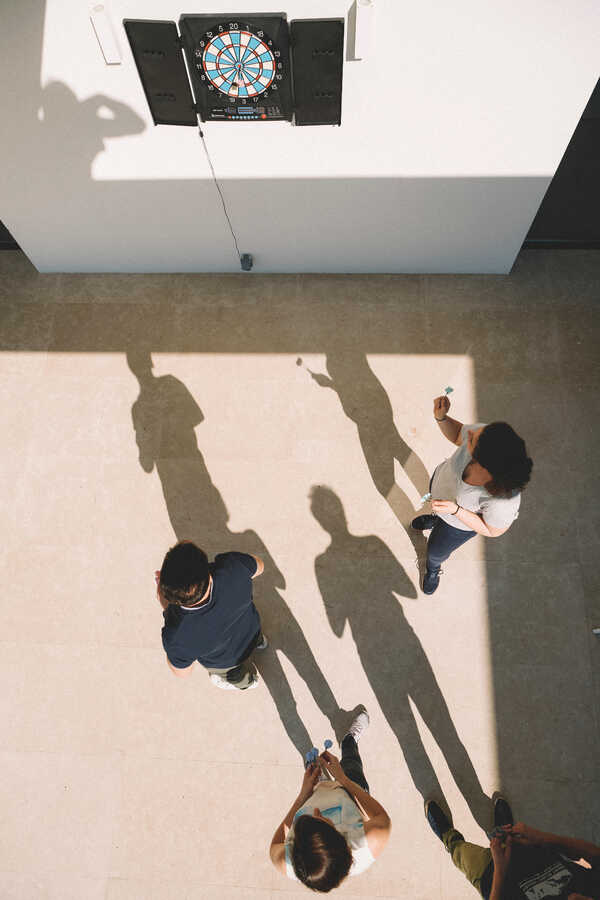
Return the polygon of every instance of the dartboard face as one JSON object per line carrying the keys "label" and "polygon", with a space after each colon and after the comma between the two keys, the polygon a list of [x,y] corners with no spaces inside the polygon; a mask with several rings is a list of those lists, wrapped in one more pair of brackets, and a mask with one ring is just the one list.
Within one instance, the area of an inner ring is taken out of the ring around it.
{"label": "dartboard face", "polygon": [[185,15],[180,18],[180,28],[189,70],[193,83],[197,109],[203,121],[239,121],[292,120],[293,109],[289,60],[289,28],[285,14],[254,14],[252,20],[233,14],[223,14],[221,21],[212,14]]}
{"label": "dartboard face", "polygon": [[215,90],[234,100],[257,102],[259,97],[264,98],[269,97],[269,91],[277,91],[283,76],[283,64],[279,50],[275,48],[271,39],[261,30],[255,31],[250,27],[234,22],[217,26],[216,30],[206,32],[195,54],[201,58],[202,72],[201,78],[205,79],[209,90]]}

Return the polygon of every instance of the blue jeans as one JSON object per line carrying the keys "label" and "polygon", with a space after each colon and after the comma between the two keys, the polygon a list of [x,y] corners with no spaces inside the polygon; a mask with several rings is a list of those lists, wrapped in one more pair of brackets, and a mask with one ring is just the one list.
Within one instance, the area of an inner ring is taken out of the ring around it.
{"label": "blue jeans", "polygon": [[476,532],[471,530],[467,531],[452,527],[438,517],[429,537],[427,547],[427,569],[431,572],[437,571],[443,562],[448,559],[452,552],[475,536]]}

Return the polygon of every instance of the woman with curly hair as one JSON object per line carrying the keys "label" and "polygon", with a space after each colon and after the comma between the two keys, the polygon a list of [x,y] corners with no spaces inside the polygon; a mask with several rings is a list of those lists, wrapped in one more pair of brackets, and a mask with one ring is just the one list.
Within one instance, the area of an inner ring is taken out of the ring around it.
{"label": "woman with curly hair", "polygon": [[433,514],[417,516],[411,523],[415,530],[432,530],[428,540],[426,569],[423,580],[424,594],[433,594],[439,584],[441,565],[453,551],[477,534],[492,538],[498,537],[506,532],[518,515],[522,490],[529,481],[533,464],[526,451],[525,443],[506,422],[466,425],[448,416],[450,401],[446,394],[433,400],[433,415],[443,435],[458,448],[451,457],[437,466],[430,482],[431,502]]}
{"label": "woman with curly hair", "polygon": [[299,795],[273,837],[270,849],[271,860],[278,870],[315,891],[327,892],[338,886],[347,875],[358,875],[367,869],[382,851],[389,837],[391,826],[390,819],[381,805],[370,796],[369,787],[364,775],[357,744],[359,737],[369,724],[367,711],[362,707],[341,743],[342,756],[340,760],[326,750],[315,763],[307,765]]}

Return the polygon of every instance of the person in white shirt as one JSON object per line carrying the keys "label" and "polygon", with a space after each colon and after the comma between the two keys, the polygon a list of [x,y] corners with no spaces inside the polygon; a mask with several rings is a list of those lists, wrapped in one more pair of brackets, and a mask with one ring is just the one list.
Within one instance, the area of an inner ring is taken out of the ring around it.
{"label": "person in white shirt", "polygon": [[319,756],[317,762],[306,767],[299,795],[273,837],[270,848],[270,857],[275,867],[282,873],[316,891],[327,892],[339,885],[347,875],[358,875],[367,869],[381,853],[389,838],[392,823],[383,807],[370,795],[357,745],[359,737],[369,724],[369,717],[363,706],[341,743],[342,760],[327,751]]}
{"label": "person in white shirt", "polygon": [[490,538],[498,537],[506,532],[518,515],[522,490],[529,481],[533,464],[526,451],[525,443],[506,422],[466,425],[448,416],[450,401],[446,394],[433,400],[433,414],[440,429],[447,439],[458,447],[454,454],[436,467],[430,484],[432,515],[420,515],[411,522],[415,530],[432,530],[428,540],[426,569],[423,580],[424,594],[433,594],[439,584],[441,565],[458,547],[477,534]]}

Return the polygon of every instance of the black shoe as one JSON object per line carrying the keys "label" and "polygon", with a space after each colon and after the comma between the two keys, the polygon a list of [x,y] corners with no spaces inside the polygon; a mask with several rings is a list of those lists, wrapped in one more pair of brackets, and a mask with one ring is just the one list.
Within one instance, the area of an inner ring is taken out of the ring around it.
{"label": "black shoe", "polygon": [[506,799],[499,794],[496,793],[494,803],[494,827],[499,828],[505,825],[510,825],[514,824],[514,820],[512,811]]}
{"label": "black shoe", "polygon": [[444,571],[440,568],[429,570],[427,567],[425,573],[423,580],[423,584],[422,589],[425,594],[430,595],[436,591],[439,585],[440,576]]}
{"label": "black shoe", "polygon": [[431,800],[425,803],[425,814],[431,828],[438,838],[442,840],[445,833],[452,828],[452,824],[435,801]]}
{"label": "black shoe", "polygon": [[424,514],[416,517],[411,523],[411,527],[416,530],[427,530],[433,528],[437,520],[437,516],[428,514]]}

